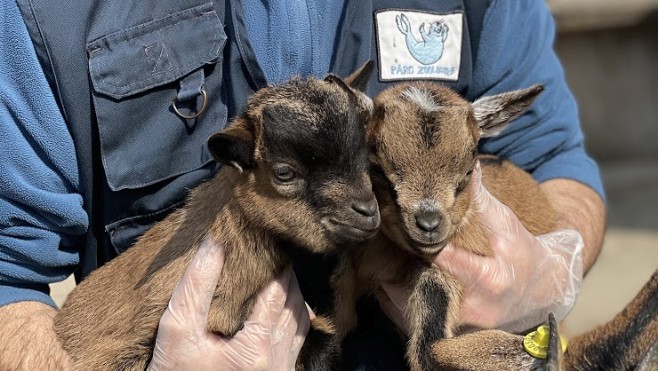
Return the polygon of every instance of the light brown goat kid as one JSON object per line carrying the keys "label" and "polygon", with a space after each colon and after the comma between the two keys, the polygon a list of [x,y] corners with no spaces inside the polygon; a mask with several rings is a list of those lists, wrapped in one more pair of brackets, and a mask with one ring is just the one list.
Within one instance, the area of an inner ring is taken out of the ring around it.
{"label": "light brown goat kid", "polygon": [[[341,261],[333,279],[336,296],[336,323],[340,325],[337,333],[341,339],[356,326],[355,301],[362,295],[374,292],[381,282],[403,283],[412,293],[405,313],[410,329],[407,357],[413,371],[435,369],[430,347],[438,340],[452,337],[458,323],[456,317],[461,300],[461,286],[451,275],[432,266],[430,259],[450,241],[459,247],[480,255],[490,255],[492,251],[486,234],[472,209],[470,179],[478,157],[477,146],[480,138],[497,134],[512,120],[526,110],[543,89],[539,86],[485,98],[471,104],[446,87],[429,83],[399,84],[375,97],[373,118],[368,130],[368,141],[371,149],[372,179],[382,218],[382,233],[363,247],[353,251]],[[492,194],[512,209],[529,231],[536,235],[547,233],[557,228],[555,215],[547,199],[531,176],[509,162],[490,157],[480,157],[483,183]]]}
{"label": "light brown goat kid", "polygon": [[367,130],[373,168],[371,175],[382,218],[382,232],[359,248],[348,252],[343,256],[332,279],[335,292],[335,319],[340,340],[357,326],[357,318],[354,304],[359,297],[376,291],[381,282],[403,283],[411,293],[405,314],[409,328],[407,359],[412,370],[476,370],[480,371],[519,370],[627,370],[641,364],[652,364],[640,370],[658,370],[658,271],[622,313],[609,323],[596,330],[572,339],[565,355],[557,344],[557,324],[550,320],[553,340],[547,360],[532,357],[522,348],[523,337],[498,330],[485,330],[453,338],[463,288],[454,277],[432,265],[430,259],[450,241],[460,248],[485,256],[491,254],[491,248],[483,228],[472,209],[470,180],[477,158],[481,162],[482,182],[489,192],[513,211],[528,231],[535,235],[545,234],[558,228],[555,211],[532,177],[510,162],[491,156],[479,156],[477,150],[480,138],[496,135],[528,108],[544,88],[538,86],[482,98],[471,104],[446,87],[430,83],[399,84],[375,97],[372,122]]}
{"label": "light brown goat kid", "polygon": [[[362,93],[373,65],[369,64],[344,81],[334,76],[323,79],[297,79],[280,86],[264,88],[251,97],[244,113],[233,121],[226,129],[210,138],[209,147],[217,161],[225,164],[215,177],[192,190],[186,205],[149,230],[133,247],[86,278],[72,293],[55,319],[55,329],[72,360],[74,370],[144,370],[150,360],[159,321],[166,308],[173,290],[201,243],[207,238],[226,247],[226,259],[209,312],[207,330],[230,337],[238,331],[250,312],[257,294],[291,262],[290,256],[278,246],[281,242],[317,253],[332,252],[365,240],[376,233],[381,220],[369,179],[365,127],[371,113],[372,102]],[[308,369],[328,369],[336,365],[314,358],[314,352],[303,347],[298,366]],[[305,343],[321,344],[330,348],[334,342],[317,331],[329,329],[316,319],[308,336],[320,336],[319,341]]]}

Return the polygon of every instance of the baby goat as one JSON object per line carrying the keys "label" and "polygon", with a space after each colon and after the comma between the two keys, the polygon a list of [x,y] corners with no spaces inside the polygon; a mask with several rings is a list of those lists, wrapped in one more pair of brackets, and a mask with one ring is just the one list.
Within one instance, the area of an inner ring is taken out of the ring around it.
{"label": "baby goat", "polygon": [[[73,291],[55,319],[55,329],[76,370],[144,370],[150,360],[159,321],[167,306],[171,293],[203,240],[208,238],[226,248],[225,262],[208,315],[207,330],[230,337],[239,330],[250,312],[257,294],[291,262],[289,255],[278,247],[283,242],[317,253],[333,252],[371,237],[378,231],[380,217],[369,177],[365,129],[373,104],[363,93],[373,64],[367,64],[344,81],[332,75],[323,79],[295,79],[281,86],[264,88],[250,97],[245,111],[224,130],[209,139],[208,145],[216,160],[224,164],[215,177],[192,190],[185,206],[154,226],[126,252],[94,272]],[[313,353],[303,349],[300,358],[302,368],[319,369],[333,367],[313,359]],[[317,330],[322,324],[315,321],[312,325]]]}
{"label": "baby goat", "polygon": [[439,340],[452,337],[457,323],[456,317],[461,300],[461,285],[450,274],[431,265],[430,258],[449,242],[479,255],[490,255],[492,251],[487,237],[471,206],[470,178],[478,157],[482,166],[482,182],[493,195],[512,209],[529,231],[535,235],[544,234],[556,229],[556,217],[547,199],[531,176],[510,163],[491,156],[478,156],[478,142],[480,138],[496,135],[512,120],[527,109],[544,88],[539,86],[483,98],[471,104],[446,87],[429,83],[398,84],[375,97],[373,117],[368,130],[368,141],[371,148],[372,180],[382,216],[382,233],[359,249],[351,250],[340,262],[332,280],[336,294],[335,309],[338,337],[342,338],[356,326],[355,302],[362,295],[374,292],[381,282],[395,282],[404,284],[412,293],[405,312],[410,330],[407,357],[412,370],[428,370],[437,368],[430,349]]}
{"label": "baby goat", "polygon": [[480,138],[495,135],[530,105],[543,89],[539,86],[483,98],[471,104],[450,90],[437,84],[417,83],[396,86],[381,93],[375,100],[373,118],[367,133],[374,170],[371,175],[382,218],[382,232],[361,247],[344,253],[332,281],[336,291],[335,304],[337,334],[341,339],[356,326],[355,300],[363,295],[374,292],[381,282],[403,282],[412,293],[405,313],[410,329],[407,357],[413,370],[476,370],[480,371],[517,370],[585,371],[604,370],[658,370],[658,271],[624,310],[606,325],[570,340],[566,353],[556,344],[557,324],[550,320],[553,342],[546,361],[532,357],[523,348],[523,337],[497,330],[489,330],[453,337],[457,311],[461,300],[461,286],[451,275],[431,265],[428,260],[449,241],[476,254],[487,255],[491,253],[489,242],[471,207],[470,175],[478,157],[482,166],[482,182],[491,193],[513,211],[529,231],[535,235],[547,233],[557,228],[556,216],[545,195],[529,175],[509,162],[490,156],[477,156],[477,145]]}

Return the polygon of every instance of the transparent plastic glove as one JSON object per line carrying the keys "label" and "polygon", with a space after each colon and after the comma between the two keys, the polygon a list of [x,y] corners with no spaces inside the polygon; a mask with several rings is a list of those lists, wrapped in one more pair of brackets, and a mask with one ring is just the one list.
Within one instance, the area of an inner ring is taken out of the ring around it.
{"label": "transparent plastic glove", "polygon": [[290,267],[259,294],[251,314],[240,331],[232,338],[219,336],[205,330],[210,303],[224,263],[224,248],[206,240],[202,245],[175,289],[168,307],[160,321],[153,357],[147,370],[292,370],[309,328],[309,311],[303,299],[295,277]]}
{"label": "transparent plastic glove", "polygon": [[[454,275],[464,286],[464,295],[459,317],[464,331],[472,329],[495,328],[511,332],[522,332],[546,321],[549,313],[553,313],[558,321],[564,319],[575,303],[583,277],[583,264],[582,257],[583,241],[579,233],[573,230],[564,230],[536,237],[526,230],[511,210],[492,196],[481,183],[481,171],[478,163],[473,175],[473,205],[488,234],[494,253],[494,257],[482,257],[465,251],[449,244],[433,259],[433,263]],[[396,323],[403,322],[399,309],[404,307],[408,295],[397,285],[382,284],[382,288],[387,295],[378,294],[383,308]]]}

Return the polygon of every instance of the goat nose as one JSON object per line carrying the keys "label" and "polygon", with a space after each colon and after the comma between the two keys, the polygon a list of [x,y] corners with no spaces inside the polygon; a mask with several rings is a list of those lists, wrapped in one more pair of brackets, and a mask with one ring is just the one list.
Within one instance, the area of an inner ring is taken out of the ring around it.
{"label": "goat nose", "polygon": [[437,212],[423,212],[415,215],[416,225],[422,230],[426,232],[431,232],[435,231],[440,224],[442,220],[441,215]]}
{"label": "goat nose", "polygon": [[378,210],[378,206],[376,198],[372,197],[364,201],[363,199],[353,201],[352,206],[353,209],[360,214],[367,217],[372,217],[376,215]]}

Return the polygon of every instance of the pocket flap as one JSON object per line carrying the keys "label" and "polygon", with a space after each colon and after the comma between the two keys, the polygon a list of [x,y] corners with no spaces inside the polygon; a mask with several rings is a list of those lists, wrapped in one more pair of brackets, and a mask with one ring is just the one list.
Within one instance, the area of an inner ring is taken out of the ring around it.
{"label": "pocket flap", "polygon": [[174,81],[206,64],[212,63],[218,59],[227,37],[211,2],[172,14],[166,17],[106,35],[87,44],[87,50],[89,57],[89,68],[94,89],[98,93],[119,99]]}

